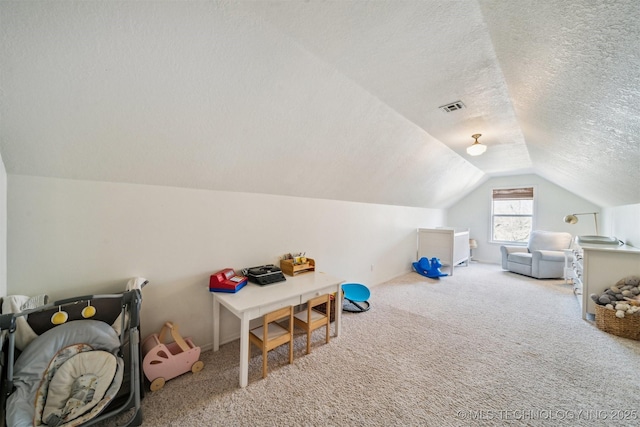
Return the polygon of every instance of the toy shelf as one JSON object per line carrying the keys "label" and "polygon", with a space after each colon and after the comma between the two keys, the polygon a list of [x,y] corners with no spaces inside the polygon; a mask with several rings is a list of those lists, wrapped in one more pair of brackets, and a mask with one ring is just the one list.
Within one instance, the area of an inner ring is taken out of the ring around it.
{"label": "toy shelf", "polygon": [[315,271],[315,262],[313,259],[307,258],[307,262],[300,264],[294,264],[294,261],[291,259],[284,259],[280,261],[280,267],[283,273],[288,275],[293,276],[304,273],[311,272]]}

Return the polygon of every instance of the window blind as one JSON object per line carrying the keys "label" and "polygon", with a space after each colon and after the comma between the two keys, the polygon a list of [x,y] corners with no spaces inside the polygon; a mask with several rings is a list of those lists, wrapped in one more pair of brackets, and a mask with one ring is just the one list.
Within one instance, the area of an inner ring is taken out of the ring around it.
{"label": "window blind", "polygon": [[533,187],[524,187],[522,188],[498,189],[493,189],[493,200],[533,200]]}

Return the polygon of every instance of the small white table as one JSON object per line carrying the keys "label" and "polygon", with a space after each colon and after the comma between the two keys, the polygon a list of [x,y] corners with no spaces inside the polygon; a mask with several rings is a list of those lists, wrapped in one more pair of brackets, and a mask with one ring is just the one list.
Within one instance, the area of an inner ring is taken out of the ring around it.
{"label": "small white table", "polygon": [[328,293],[336,293],[335,304],[335,336],[339,336],[341,324],[342,303],[341,292],[342,280],[321,272],[307,272],[294,277],[286,276],[286,281],[262,286],[250,283],[236,293],[213,292],[213,350],[218,352],[220,341],[220,305],[222,305],[241,320],[240,343],[240,370],[239,377],[240,387],[246,387],[248,383],[249,341],[249,329],[250,321],[272,311],[287,306],[296,306],[305,303],[313,297]]}

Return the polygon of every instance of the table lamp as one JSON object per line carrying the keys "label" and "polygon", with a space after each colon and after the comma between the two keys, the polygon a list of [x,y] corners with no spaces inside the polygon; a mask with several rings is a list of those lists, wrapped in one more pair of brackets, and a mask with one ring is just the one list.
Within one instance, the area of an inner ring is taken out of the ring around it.
{"label": "table lamp", "polygon": [[474,239],[469,239],[470,255],[470,259],[474,258],[473,257],[473,249],[476,249],[478,246],[477,241]]}

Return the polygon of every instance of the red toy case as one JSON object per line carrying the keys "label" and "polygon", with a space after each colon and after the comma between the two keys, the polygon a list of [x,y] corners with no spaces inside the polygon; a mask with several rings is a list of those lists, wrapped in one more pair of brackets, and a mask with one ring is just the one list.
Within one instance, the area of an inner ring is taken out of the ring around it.
{"label": "red toy case", "polygon": [[247,277],[243,276],[237,275],[233,269],[228,268],[220,271],[210,276],[210,283],[209,288],[210,292],[221,292],[234,293],[238,291],[247,284]]}

